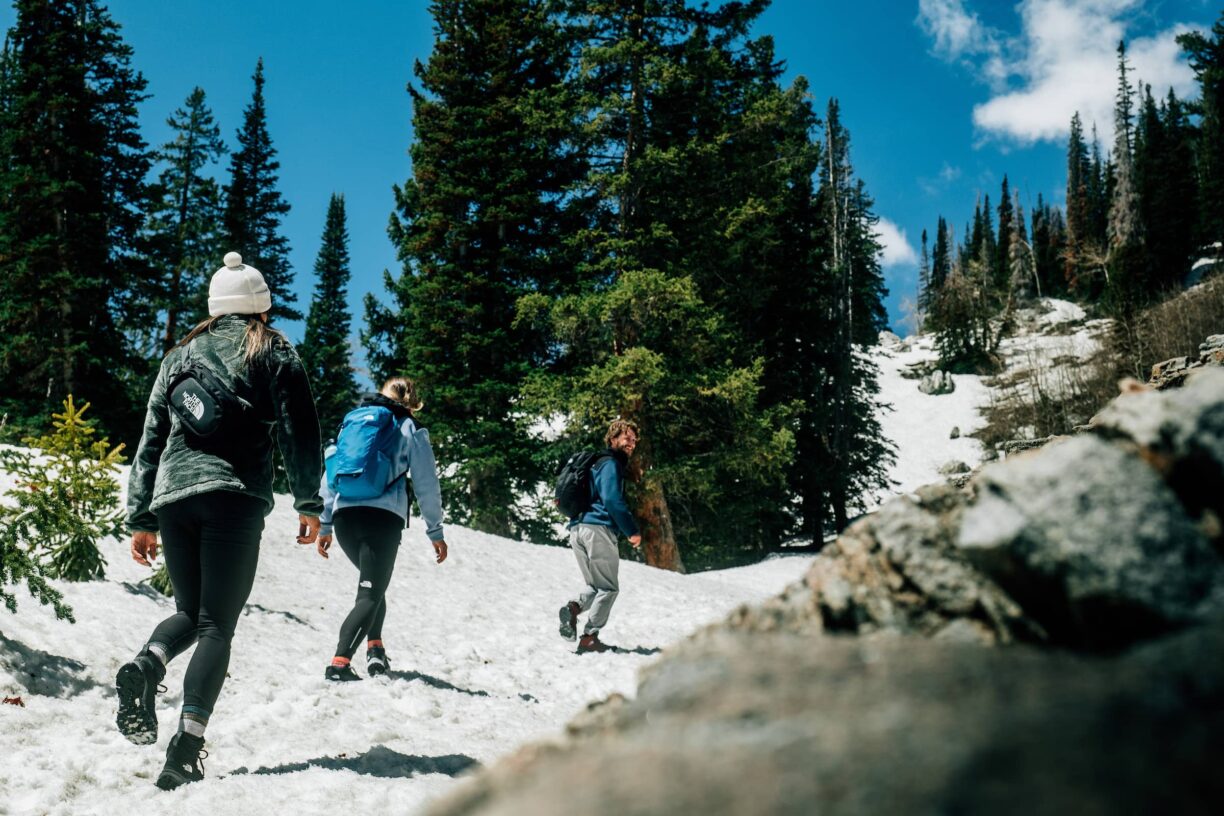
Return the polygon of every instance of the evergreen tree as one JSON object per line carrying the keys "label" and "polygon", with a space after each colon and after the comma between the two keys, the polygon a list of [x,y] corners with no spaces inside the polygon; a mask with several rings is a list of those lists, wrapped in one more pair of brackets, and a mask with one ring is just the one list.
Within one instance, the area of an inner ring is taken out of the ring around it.
{"label": "evergreen tree", "polygon": [[1032,243],[1037,280],[1043,292],[1048,296],[1057,296],[1066,293],[1067,289],[1063,258],[1067,251],[1067,232],[1061,210],[1044,203],[1041,194],[1039,194],[1032,218]]}
{"label": "evergreen tree", "polygon": [[4,71],[0,144],[0,274],[6,282],[0,301],[0,376],[7,385],[0,406],[12,425],[37,426],[69,392],[88,392],[99,407],[99,419],[116,435],[132,439],[144,409],[129,396],[135,378],[144,374],[120,330],[137,280],[147,270],[136,258],[149,159],[138,129],[136,105],[144,98],[145,80],[130,67],[132,49],[122,41],[118,27],[95,0],[18,0]]}
{"label": "evergreen tree", "polygon": [[1134,174],[1143,234],[1147,238],[1148,267],[1149,275],[1144,288],[1151,294],[1179,286],[1187,273],[1195,247],[1197,185],[1194,173],[1193,134],[1180,102],[1172,90],[1158,108],[1148,85],[1143,94],[1135,131]]}
{"label": "evergreen tree", "polygon": [[942,286],[951,272],[952,262],[952,242],[945,219],[939,216],[934,247],[932,256],[931,275],[931,289],[933,293],[938,291]]}
{"label": "evergreen tree", "polygon": [[527,323],[515,325],[517,299],[536,292],[555,294],[573,289],[577,266],[561,238],[580,233],[583,196],[567,197],[583,170],[577,151],[573,89],[566,84],[572,43],[554,18],[553,4],[530,0],[438,0],[430,6],[437,40],[427,63],[415,66],[419,87],[410,87],[414,110],[413,177],[395,191],[398,210],[389,230],[405,269],[398,279],[386,278],[394,303],[385,309],[372,298],[365,300],[369,332],[364,336],[375,380],[403,371],[420,382],[429,405],[427,421],[440,461],[455,465],[443,478],[448,510],[454,520],[486,532],[516,536],[547,534],[552,521],[517,505],[516,496],[533,493],[546,471],[528,431],[531,421],[517,401],[527,374],[544,363],[549,348],[542,333]]}
{"label": "evergreen tree", "polygon": [[1115,107],[1115,140],[1112,158],[1115,169],[1115,179],[1108,223],[1110,288],[1115,308],[1132,309],[1145,295],[1145,254],[1138,194],[1133,169],[1133,90],[1128,78],[1128,67],[1124,41],[1118,45],[1119,84]]}
{"label": "evergreen tree", "polygon": [[1009,212],[1012,217],[1008,218],[1009,228],[1009,236],[1005,245],[1008,247],[1009,293],[1014,296],[1034,295],[1038,298],[1042,296],[1041,283],[1037,273],[1035,252],[1028,239],[1023,209],[1017,194],[1014,206]]}
{"label": "evergreen tree", "polygon": [[1190,32],[1178,36],[1177,42],[1188,55],[1200,87],[1200,97],[1197,108],[1200,117],[1197,159],[1199,198],[1198,203],[1199,223],[1198,242],[1201,246],[1224,241],[1224,11],[1212,28],[1210,37],[1198,32]]}
{"label": "evergreen tree", "polygon": [[351,319],[347,304],[347,287],[351,274],[344,197],[333,193],[329,202],[320,250],[315,263],[316,284],[306,323],[304,340],[298,350],[312,385],[321,427],[325,436],[334,436],[343,416],[354,406],[358,391],[351,364],[349,341]]}
{"label": "evergreen tree", "polygon": [[288,320],[301,320],[303,316],[296,306],[297,296],[293,289],[294,275],[289,263],[290,245],[280,231],[281,222],[291,208],[277,189],[279,164],[268,130],[265,100],[263,59],[259,58],[253,77],[254,87],[251,103],[244,109],[243,123],[237,134],[239,149],[231,154],[229,183],[224,190],[223,226],[229,249],[240,253],[245,262],[259,269],[273,294],[273,310],[278,317]]}
{"label": "evergreen tree", "polygon": [[152,186],[148,236],[149,253],[158,278],[151,278],[143,299],[154,316],[162,316],[163,323],[157,337],[145,345],[147,358],[158,361],[196,324],[207,316],[207,289],[209,274],[217,266],[221,224],[220,189],[208,171],[226,151],[218,127],[205,101],[205,92],[197,86],[188,97],[184,107],[177,110],[166,120],[174,135],[155,156],[164,165],[156,184]]}
{"label": "evergreen tree", "polygon": [[922,331],[922,320],[929,307],[931,295],[931,260],[928,245],[928,237],[927,230],[923,229],[921,236],[921,244],[918,295],[918,305],[919,317],[918,329]]}
{"label": "evergreen tree", "polygon": [[[691,308],[719,318],[685,323],[685,339],[643,330],[635,320],[584,335],[593,343],[568,341],[557,367],[584,376],[616,367],[625,384],[615,411],[639,424],[644,434],[636,458],[644,471],[635,492],[647,563],[674,569],[696,556],[698,564],[767,546],[785,520],[776,517],[787,456],[777,453],[790,434],[782,430],[781,387],[785,385],[781,365],[763,361],[765,349],[785,347],[787,361],[810,342],[804,335],[786,338],[781,327],[802,325],[808,336],[815,330],[799,314],[814,301],[780,313],[779,325],[760,327],[759,314],[772,303],[787,303],[779,283],[788,275],[801,292],[812,291],[817,279],[806,222],[810,219],[810,174],[816,152],[808,133],[813,118],[798,87],[780,93],[770,42],[750,39],[747,32],[764,5],[726,3],[715,9],[691,8],[679,0],[572,0],[566,7],[582,43],[577,85],[584,104],[585,150],[593,159],[582,191],[599,202],[572,245],[591,292],[588,310],[611,318],[621,312],[613,307],[631,292],[646,304],[670,298],[674,287],[691,287],[697,300]],[[629,365],[667,348],[668,390]],[[675,411],[686,410],[690,427],[676,437]],[[693,362],[715,347],[723,349],[715,365]],[[745,541],[726,541],[726,525],[745,530]],[[728,467],[741,473],[728,482]]]}
{"label": "evergreen tree", "polygon": [[1077,111],[1071,120],[1067,154],[1066,222],[1067,232],[1067,251],[1065,261],[1065,275],[1068,288],[1075,290],[1083,277],[1084,259],[1090,239],[1090,210],[1088,192],[1090,169],[1086,144],[1084,140],[1081,119]]}
{"label": "evergreen tree", "polygon": [[994,282],[996,291],[1004,292],[1009,288],[1011,277],[1011,261],[1013,254],[1011,244],[1013,236],[1013,207],[1008,179],[1005,173],[1002,183],[1000,202],[998,208],[998,242],[995,266],[996,277]]}
{"label": "evergreen tree", "polygon": [[862,181],[855,179],[850,161],[849,134],[841,123],[838,101],[830,99],[825,120],[826,148],[820,174],[817,210],[831,246],[825,271],[831,287],[829,323],[834,328],[828,354],[825,400],[826,420],[822,435],[826,445],[820,458],[825,464],[822,488],[831,511],[835,531],[845,527],[851,511],[862,509],[872,490],[888,487],[887,471],[894,459],[893,447],[883,436],[878,423],[878,374],[873,362],[855,348],[874,344],[887,319],[881,302],[886,292],[879,263],[880,244],[873,228],[877,222]]}

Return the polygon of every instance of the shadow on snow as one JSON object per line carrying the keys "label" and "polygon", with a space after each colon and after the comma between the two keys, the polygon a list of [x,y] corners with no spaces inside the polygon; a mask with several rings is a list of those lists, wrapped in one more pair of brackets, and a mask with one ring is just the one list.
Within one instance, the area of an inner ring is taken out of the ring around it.
{"label": "shadow on snow", "polygon": [[405,778],[429,774],[442,774],[453,777],[464,771],[478,767],[479,763],[474,758],[464,755],[448,755],[433,757],[403,754],[378,744],[364,753],[354,756],[325,757],[271,767],[262,767],[252,771],[242,767],[233,771],[228,775],[270,775],[296,773],[313,768],[329,770],[348,770],[360,774],[383,778]]}

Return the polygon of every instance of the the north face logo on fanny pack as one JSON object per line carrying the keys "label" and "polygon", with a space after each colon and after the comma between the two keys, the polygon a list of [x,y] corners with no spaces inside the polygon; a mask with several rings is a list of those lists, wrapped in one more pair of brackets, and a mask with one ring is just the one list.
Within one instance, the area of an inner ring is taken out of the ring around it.
{"label": "the north face logo on fanny pack", "polygon": [[204,411],[204,406],[202,401],[198,395],[193,392],[187,392],[183,398],[183,404],[185,408],[191,412],[194,417],[198,420],[202,418]]}

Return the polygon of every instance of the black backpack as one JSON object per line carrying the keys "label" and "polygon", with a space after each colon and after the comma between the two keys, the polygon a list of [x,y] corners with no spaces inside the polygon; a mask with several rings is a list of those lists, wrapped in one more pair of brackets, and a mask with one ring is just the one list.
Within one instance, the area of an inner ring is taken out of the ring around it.
{"label": "black backpack", "polygon": [[180,371],[171,380],[167,389],[169,406],[178,417],[188,434],[202,440],[225,436],[241,424],[248,405],[233,391],[225,381],[200,360],[193,359],[189,345]]}
{"label": "black backpack", "polygon": [[593,468],[601,459],[609,457],[607,451],[584,451],[571,455],[559,465],[554,495],[556,507],[568,518],[572,520],[580,516],[591,507],[590,475]]}

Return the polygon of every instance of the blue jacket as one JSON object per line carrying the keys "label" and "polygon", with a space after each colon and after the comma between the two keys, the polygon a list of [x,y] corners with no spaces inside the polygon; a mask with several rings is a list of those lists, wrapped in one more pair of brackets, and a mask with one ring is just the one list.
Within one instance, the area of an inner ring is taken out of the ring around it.
{"label": "blue jacket", "polygon": [[[401,434],[398,447],[392,456],[392,472],[397,475],[407,472],[411,477],[413,489],[422,517],[426,524],[426,534],[431,541],[443,540],[443,511],[435,458],[426,427],[418,427],[414,419],[396,405]],[[395,479],[381,496],[373,499],[357,500],[346,500],[331,491],[324,472],[320,488],[324,506],[320,521],[320,534],[331,535],[333,530],[333,515],[340,509],[359,506],[380,508],[396,513],[408,523],[409,507],[406,478]],[[364,402],[392,406],[391,401],[371,397]]]}
{"label": "blue jacket", "polygon": [[569,529],[578,524],[591,524],[617,528],[627,537],[639,534],[636,522],[625,502],[623,492],[623,469],[629,462],[623,453],[609,449],[608,456],[600,459],[592,470],[590,481],[591,506],[587,512],[569,523]]}

